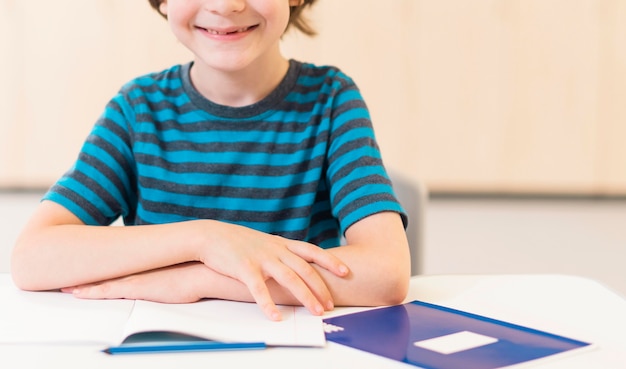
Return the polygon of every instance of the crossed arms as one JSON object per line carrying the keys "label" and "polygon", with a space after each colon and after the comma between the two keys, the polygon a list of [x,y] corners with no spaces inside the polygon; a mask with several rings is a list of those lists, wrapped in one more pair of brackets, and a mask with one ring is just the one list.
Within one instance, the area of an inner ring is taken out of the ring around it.
{"label": "crossed arms", "polygon": [[203,298],[212,298],[256,302],[269,319],[277,320],[281,318],[276,304],[303,305],[316,316],[339,305],[372,306],[400,303],[407,295],[410,273],[409,248],[400,216],[393,212],[378,213],[357,222],[346,231],[346,245],[326,250],[311,244],[270,235],[241,226],[210,220],[198,220],[167,224],[124,227],[86,226],[68,210],[52,201],[42,201],[17,240],[12,256],[12,276],[17,286],[26,290],[62,290],[80,298],[99,299],[123,298],[148,300],[171,303],[193,302]]}

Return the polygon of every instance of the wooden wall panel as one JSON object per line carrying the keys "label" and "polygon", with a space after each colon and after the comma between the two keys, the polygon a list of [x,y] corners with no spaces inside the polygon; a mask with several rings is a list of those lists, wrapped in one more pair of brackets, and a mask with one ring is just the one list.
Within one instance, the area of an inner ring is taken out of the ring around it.
{"label": "wooden wall panel", "polygon": [[[309,16],[320,32],[314,39],[290,32],[283,38],[284,55],[312,62],[338,65],[357,81],[372,111],[375,127],[387,165],[425,183],[432,192],[519,193],[577,194],[587,195],[626,194],[626,68],[626,2],[617,0],[392,0],[320,0]],[[188,54],[170,34],[166,22],[153,12],[144,0],[60,0],[56,2],[0,0],[1,83],[0,97],[0,186],[48,186],[71,164],[87,132],[112,94],[131,77],[190,59]]]}
{"label": "wooden wall panel", "polygon": [[0,148],[0,187],[46,187],[55,181],[73,162],[84,139],[109,100],[126,81],[140,74],[166,67],[178,61],[189,60],[188,53],[179,46],[167,28],[167,23],[151,10],[146,1],[108,0],[11,1],[1,0],[0,5],[0,24],[11,32],[1,32],[3,54],[0,66],[3,82],[0,86]]}

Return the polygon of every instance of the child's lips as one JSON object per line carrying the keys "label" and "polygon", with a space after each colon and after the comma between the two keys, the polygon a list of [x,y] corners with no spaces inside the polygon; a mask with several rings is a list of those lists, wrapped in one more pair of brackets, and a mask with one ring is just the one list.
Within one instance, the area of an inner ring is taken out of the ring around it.
{"label": "child's lips", "polygon": [[213,35],[220,36],[233,35],[247,32],[257,27],[257,24],[252,26],[239,27],[219,28],[210,28],[198,27],[200,28],[208,33],[208,34]]}

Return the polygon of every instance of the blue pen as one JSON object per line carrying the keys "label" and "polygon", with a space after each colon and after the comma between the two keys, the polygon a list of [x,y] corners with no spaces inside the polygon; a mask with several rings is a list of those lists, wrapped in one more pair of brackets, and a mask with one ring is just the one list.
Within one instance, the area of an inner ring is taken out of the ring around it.
{"label": "blue pen", "polygon": [[252,350],[265,349],[267,345],[263,342],[230,342],[208,341],[180,341],[182,342],[158,343],[128,344],[106,348],[103,352],[113,355],[120,354],[158,353],[175,352],[212,351],[225,350]]}

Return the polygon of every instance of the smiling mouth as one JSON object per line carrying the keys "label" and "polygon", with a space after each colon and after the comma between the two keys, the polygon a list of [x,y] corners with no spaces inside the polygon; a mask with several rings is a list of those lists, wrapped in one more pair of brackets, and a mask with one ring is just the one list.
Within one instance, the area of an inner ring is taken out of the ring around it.
{"label": "smiling mouth", "polygon": [[257,25],[252,26],[244,27],[230,31],[219,31],[217,30],[204,28],[204,30],[210,34],[215,35],[231,35],[245,32],[253,29],[257,27]]}

